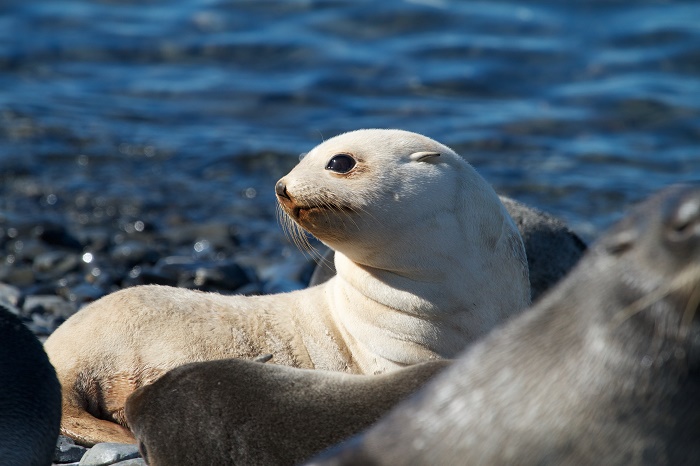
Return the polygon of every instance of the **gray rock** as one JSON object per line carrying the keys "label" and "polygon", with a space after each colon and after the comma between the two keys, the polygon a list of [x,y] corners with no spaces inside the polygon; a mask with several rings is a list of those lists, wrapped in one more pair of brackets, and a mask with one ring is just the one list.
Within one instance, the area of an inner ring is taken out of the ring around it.
{"label": "gray rock", "polygon": [[80,263],[80,259],[77,254],[58,250],[43,252],[34,258],[33,265],[35,273],[45,276],[58,278],[72,271],[77,269]]}
{"label": "gray rock", "polygon": [[138,447],[134,444],[106,443],[98,443],[85,453],[79,464],[81,466],[103,466],[110,465],[139,457]]}
{"label": "gray rock", "polygon": [[130,267],[143,262],[152,263],[156,262],[158,259],[158,253],[152,248],[140,241],[133,240],[129,240],[117,246],[112,250],[111,255],[112,259],[118,263],[123,263]]}
{"label": "gray rock", "polygon": [[264,294],[273,294],[290,292],[305,288],[302,282],[283,278],[279,278],[264,283],[262,289]]}
{"label": "gray rock", "polygon": [[553,216],[501,195],[501,200],[518,227],[522,237],[526,251],[530,275],[532,302],[536,301],[542,294],[554,285],[569,272],[581,257],[587,248],[586,244],[559,219]]}
{"label": "gray rock", "polygon": [[45,243],[50,245],[63,247],[72,249],[79,252],[83,246],[80,241],[70,234],[63,225],[52,223],[45,223],[32,228],[32,235],[40,239]]}
{"label": "gray rock", "polygon": [[10,308],[11,312],[18,314],[22,294],[20,289],[14,286],[4,283],[0,283],[0,305]]}
{"label": "gray rock", "polygon": [[60,435],[57,442],[54,454],[54,463],[78,463],[87,451],[87,448],[75,444],[73,440],[70,438]]}
{"label": "gray rock", "polygon": [[165,282],[170,281],[175,281],[176,285],[181,287],[194,288],[205,290],[214,290],[218,289],[234,291],[250,281],[244,270],[236,263],[232,261],[208,261],[198,260],[187,257],[169,256],[158,261],[156,265],[149,273]]}
{"label": "gray rock", "polygon": [[36,336],[48,336],[54,331],[63,320],[52,316],[39,313],[35,313],[31,315],[31,322],[25,322],[25,324]]}
{"label": "gray rock", "polygon": [[264,294],[263,287],[261,283],[257,282],[252,282],[239,288],[235,290],[235,294],[248,296],[259,295]]}
{"label": "gray rock", "polygon": [[230,290],[236,290],[250,282],[246,273],[236,262],[226,261],[227,262],[205,264],[195,269],[194,284],[197,288],[222,288]]}
{"label": "gray rock", "polygon": [[19,259],[25,260],[29,262],[33,261],[38,256],[44,253],[51,251],[51,247],[48,245],[37,239],[29,237],[19,237],[19,238],[9,242],[6,248]]}
{"label": "gray rock", "polygon": [[260,278],[263,282],[263,293],[270,294],[294,291],[305,287],[306,280],[302,278],[304,273],[305,262],[287,261],[289,262],[275,263],[260,269],[259,274]]}
{"label": "gray rock", "polygon": [[147,466],[147,464],[143,458],[137,458],[133,459],[130,459],[116,463],[114,463],[118,466]]}
{"label": "gray rock", "polygon": [[[523,239],[528,261],[531,289],[531,297],[534,302],[544,293],[568,273],[578,261],[586,249],[586,244],[559,219],[553,216],[501,195],[501,200],[516,224]],[[336,273],[333,258],[335,253],[329,249],[324,255],[324,260],[321,264],[316,266],[308,286],[316,285],[326,281]]]}
{"label": "gray rock", "polygon": [[26,264],[15,264],[11,265],[4,265],[0,266],[0,281],[7,282],[20,287],[28,286],[34,284],[36,281],[35,275],[31,266]]}
{"label": "gray rock", "polygon": [[209,243],[209,247],[216,249],[220,248],[227,249],[235,248],[239,243],[234,226],[227,223],[210,222],[203,224],[188,224],[170,228],[162,234],[166,240],[176,245],[190,245],[194,246],[199,241],[205,240]]}
{"label": "gray rock", "polygon": [[76,312],[77,309],[75,305],[58,296],[52,295],[35,295],[31,296],[26,296],[23,307],[23,311],[27,316],[34,313],[49,314],[55,317],[66,319]]}
{"label": "gray rock", "polygon": [[63,296],[69,301],[78,305],[94,301],[107,294],[107,291],[100,287],[90,283],[83,282],[73,287],[67,288],[65,290],[61,290]]}

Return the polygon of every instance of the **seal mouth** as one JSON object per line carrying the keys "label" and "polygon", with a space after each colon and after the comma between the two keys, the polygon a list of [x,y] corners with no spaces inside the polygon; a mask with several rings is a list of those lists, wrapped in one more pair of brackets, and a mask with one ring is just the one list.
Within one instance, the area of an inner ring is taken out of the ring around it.
{"label": "seal mouth", "polygon": [[314,205],[310,206],[295,206],[292,210],[291,214],[294,219],[300,222],[305,222],[310,220],[314,217],[316,217],[320,214],[336,213],[340,212],[345,213],[353,213],[352,209],[346,206],[338,205]]}

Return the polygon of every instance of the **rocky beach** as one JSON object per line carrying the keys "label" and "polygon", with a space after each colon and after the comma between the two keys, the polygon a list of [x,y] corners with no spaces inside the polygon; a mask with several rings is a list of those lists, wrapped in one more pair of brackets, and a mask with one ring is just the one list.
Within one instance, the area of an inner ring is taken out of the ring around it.
{"label": "rocky beach", "polygon": [[[6,1],[0,8],[0,299],[42,341],[69,316],[88,303],[123,287],[153,283],[234,294],[264,294],[305,288],[315,265],[311,255],[290,243],[277,220],[274,185],[312,146],[341,132],[368,127],[399,128],[424,133],[461,153],[500,193],[561,218],[589,244],[631,204],[672,183],[700,179],[700,30],[697,25],[700,9],[695,1],[508,2],[392,1],[383,3],[314,1],[271,4],[190,1],[177,5],[158,0],[146,3],[75,0]],[[120,453],[106,445],[108,459],[84,460],[82,464],[139,464],[132,449]],[[62,438],[55,458],[60,464],[76,464],[85,451]]]}

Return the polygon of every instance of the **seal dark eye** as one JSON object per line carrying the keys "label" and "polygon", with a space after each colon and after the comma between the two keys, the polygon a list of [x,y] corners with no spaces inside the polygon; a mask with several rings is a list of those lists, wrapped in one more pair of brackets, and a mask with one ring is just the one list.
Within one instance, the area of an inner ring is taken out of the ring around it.
{"label": "seal dark eye", "polygon": [[326,166],[326,169],[338,173],[343,174],[347,173],[355,166],[356,162],[350,155],[346,154],[337,154],[331,158]]}

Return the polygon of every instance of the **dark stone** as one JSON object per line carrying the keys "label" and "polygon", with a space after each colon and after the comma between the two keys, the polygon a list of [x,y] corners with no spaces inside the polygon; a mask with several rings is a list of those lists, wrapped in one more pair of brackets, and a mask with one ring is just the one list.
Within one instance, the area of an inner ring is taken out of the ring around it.
{"label": "dark stone", "polygon": [[71,463],[80,461],[88,449],[84,447],[75,444],[72,439],[59,434],[59,436],[53,458],[54,463]]}
{"label": "dark stone", "polygon": [[[250,280],[245,272],[237,263],[230,261],[199,261],[188,257],[176,256],[171,256],[159,260],[152,272],[161,278],[175,280],[176,286],[206,290],[216,290],[220,289],[233,291],[250,282]],[[144,275],[142,271],[142,280]]]}
{"label": "dark stone", "polygon": [[24,315],[30,315],[34,313],[45,314],[49,314],[55,317],[66,319],[77,311],[77,307],[69,302],[58,296],[52,295],[34,295],[25,297],[23,309]]}
{"label": "dark stone", "polygon": [[236,290],[250,282],[249,278],[243,269],[236,262],[224,262],[202,265],[195,270],[194,285],[198,288],[217,288],[229,290]]}
{"label": "dark stone", "polygon": [[92,284],[83,282],[74,287],[66,288],[62,288],[59,292],[64,298],[73,303],[81,304],[94,301],[100,298],[109,292]]}
{"label": "dark stone", "polygon": [[16,263],[11,265],[4,265],[0,266],[0,281],[12,284],[13,286],[24,287],[33,284],[36,280],[35,275],[31,266],[24,264],[18,264]]}
{"label": "dark stone", "polygon": [[177,286],[178,282],[178,277],[171,274],[165,274],[161,269],[154,267],[147,268],[139,268],[138,274],[134,271],[135,267],[122,282],[122,286],[124,287],[140,285],[147,285],[151,284],[156,285],[173,286]]}
{"label": "dark stone", "polygon": [[34,258],[33,265],[34,271],[38,274],[50,277],[60,277],[72,271],[77,269],[80,263],[80,258],[77,254],[58,250],[54,250],[40,254]]}
{"label": "dark stone", "polygon": [[294,291],[299,290],[304,288],[304,284],[297,281],[284,278],[279,278],[268,281],[263,284],[263,294],[274,294]]}
{"label": "dark stone", "polygon": [[111,252],[110,257],[116,262],[132,267],[137,264],[148,263],[153,264],[159,259],[159,255],[157,251],[142,242],[134,240],[129,240],[115,247]]}
{"label": "dark stone", "polygon": [[228,249],[235,248],[239,243],[234,227],[227,223],[213,222],[199,225],[193,224],[188,224],[168,229],[163,235],[168,240],[175,245],[193,245],[198,241],[207,239],[213,248],[221,248]]}
{"label": "dark stone", "polygon": [[100,466],[109,465],[132,459],[139,458],[139,454],[137,445],[133,444],[107,443],[98,443],[86,452],[80,461],[80,466]]}
{"label": "dark stone", "polygon": [[82,250],[83,246],[75,237],[68,233],[65,227],[58,224],[46,223],[36,226],[32,231],[33,235],[47,244],[54,246],[58,246],[78,251]]}
{"label": "dark stone", "polygon": [[15,308],[21,307],[22,294],[20,289],[14,286],[4,283],[0,283],[0,305],[9,305]]}

